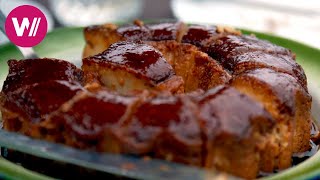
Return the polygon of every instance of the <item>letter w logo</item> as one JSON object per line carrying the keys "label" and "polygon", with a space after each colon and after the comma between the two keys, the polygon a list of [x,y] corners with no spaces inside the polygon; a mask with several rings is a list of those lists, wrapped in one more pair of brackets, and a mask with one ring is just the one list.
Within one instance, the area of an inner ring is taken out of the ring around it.
{"label": "letter w logo", "polygon": [[31,28],[29,29],[30,23],[28,18],[23,18],[21,25],[19,25],[17,18],[12,18],[12,20],[16,33],[18,37],[22,37],[24,33],[25,29],[29,30],[29,32],[28,36],[30,37],[33,36],[33,38],[36,34],[41,20],[40,16],[39,18],[34,18],[32,22]]}

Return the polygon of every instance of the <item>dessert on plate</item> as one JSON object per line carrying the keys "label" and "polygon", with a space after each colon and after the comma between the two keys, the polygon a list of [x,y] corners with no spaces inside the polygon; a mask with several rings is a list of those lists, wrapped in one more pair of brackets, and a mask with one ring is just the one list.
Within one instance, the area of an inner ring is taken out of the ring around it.
{"label": "dessert on plate", "polygon": [[129,154],[152,157],[207,168],[215,168],[245,178],[256,178],[260,172],[272,172],[290,167],[293,153],[303,152],[309,149],[311,121],[311,97],[308,92],[306,76],[302,68],[295,60],[295,54],[287,49],[257,38],[252,35],[244,35],[239,31],[229,27],[215,26],[189,25],[179,22],[145,24],[139,20],[130,25],[118,26],[114,24],[91,26],[84,29],[85,45],[81,69],[64,60],[48,59],[8,60],[9,73],[2,89],[0,100],[4,129],[24,134],[31,137],[68,145],[76,148],[102,152]]}

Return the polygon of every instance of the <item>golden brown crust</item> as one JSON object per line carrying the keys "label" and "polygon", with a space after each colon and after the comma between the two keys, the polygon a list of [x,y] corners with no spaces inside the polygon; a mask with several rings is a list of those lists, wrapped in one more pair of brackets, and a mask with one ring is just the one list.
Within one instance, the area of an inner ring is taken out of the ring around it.
{"label": "golden brown crust", "polygon": [[195,91],[193,90],[200,89],[207,90],[218,85],[224,84],[228,82],[231,77],[228,72],[227,72],[214,60],[194,46],[189,44],[179,43],[175,41],[151,41],[147,42],[144,42],[152,46],[160,51],[168,62],[173,68],[176,74],[177,75],[182,77],[184,81],[184,88],[186,92]]}
{"label": "golden brown crust", "polygon": [[86,45],[83,52],[83,58],[95,55],[104,51],[112,44],[122,40],[124,40],[124,38],[118,34],[117,30],[117,26],[113,24],[103,24],[105,25],[97,26],[91,26],[84,29],[84,36],[86,43]]}

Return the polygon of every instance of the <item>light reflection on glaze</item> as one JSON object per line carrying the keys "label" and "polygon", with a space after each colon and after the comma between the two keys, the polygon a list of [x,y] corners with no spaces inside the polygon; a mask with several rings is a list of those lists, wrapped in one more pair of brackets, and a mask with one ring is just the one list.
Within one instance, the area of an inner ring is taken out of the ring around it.
{"label": "light reflection on glaze", "polygon": [[174,73],[172,66],[165,60],[160,52],[151,46],[144,44],[136,42],[118,42],[109,47],[108,49],[102,53],[92,57],[90,59],[100,64],[111,65],[114,67],[123,68],[129,69],[131,71],[140,74],[141,76],[145,76],[149,79],[157,83],[162,81],[175,74]]}

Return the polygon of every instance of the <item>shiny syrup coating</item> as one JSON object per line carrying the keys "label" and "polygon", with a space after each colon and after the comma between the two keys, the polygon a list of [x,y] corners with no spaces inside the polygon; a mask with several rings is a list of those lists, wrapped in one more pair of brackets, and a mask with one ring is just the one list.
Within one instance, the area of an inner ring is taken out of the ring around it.
{"label": "shiny syrup coating", "polygon": [[139,128],[135,129],[138,136],[145,137],[144,133],[144,129],[152,128],[156,129],[160,128],[160,129],[164,130],[168,128],[175,128],[180,129],[174,133],[180,134],[186,137],[191,134],[196,135],[200,132],[199,131],[198,126],[194,117],[194,113],[192,109],[193,108],[188,105],[192,104],[186,99],[178,96],[161,96],[154,98],[143,103],[139,106],[133,116],[133,122],[139,124]]}
{"label": "shiny syrup coating", "polygon": [[240,36],[232,35],[228,35],[220,38],[212,43],[208,49],[207,52],[210,56],[217,58],[217,60],[222,62],[223,63],[228,63],[223,61],[229,61],[229,57],[233,54],[240,54],[251,51],[261,51],[274,54],[280,54],[287,55],[293,57],[294,57],[290,50],[284,48],[273,44],[267,41],[258,39],[256,38],[257,37],[244,35]]}
{"label": "shiny syrup coating", "polygon": [[17,90],[12,92],[8,92],[6,96],[6,101],[4,107],[12,111],[16,112],[20,112],[27,120],[31,120],[33,122],[37,122],[47,115],[56,110],[64,103],[70,99],[75,95],[81,91],[84,91],[81,85],[77,83],[59,80],[50,80],[52,81],[43,82],[25,86]]}
{"label": "shiny syrup coating", "polygon": [[217,35],[216,28],[217,27],[211,26],[192,25],[190,26],[189,27],[188,32],[183,36],[182,41],[184,43],[189,43],[201,48],[205,45],[206,42],[210,40],[210,38]]}
{"label": "shiny syrup coating", "polygon": [[[254,101],[254,100],[231,87],[225,86],[220,86],[206,92],[199,100],[200,118],[203,130],[209,140],[218,137],[229,136],[239,138],[250,138],[252,131],[252,124],[255,123],[261,124],[262,129],[266,129],[270,128],[275,124],[274,120],[268,112],[264,109],[263,105]],[[260,118],[261,122],[252,122],[257,119]]]}
{"label": "shiny syrup coating", "polygon": [[[201,141],[209,137],[223,142],[225,136],[231,137],[237,140],[246,138],[250,141],[255,140],[255,136],[251,136],[253,124],[260,124],[261,129],[266,128],[273,131],[274,121],[268,112],[266,112],[260,103],[254,101],[247,96],[228,86],[221,86],[207,92],[193,95],[192,100],[200,103],[193,104],[188,98],[176,96],[151,98],[142,102],[133,113],[129,123],[121,127],[137,142],[144,142],[152,147],[149,152],[164,159],[171,160],[167,155],[173,155],[173,161],[200,165],[192,162]],[[57,116],[66,126],[70,137],[76,141],[97,139],[105,134],[105,127],[117,126],[119,122],[123,122],[125,114],[136,101],[133,97],[121,96],[107,92],[90,94],[85,93],[81,96],[76,96],[62,107]],[[211,39],[215,32],[206,31],[200,28],[191,28],[190,32],[195,32],[185,36],[191,43],[202,47],[206,47],[205,52],[209,52],[212,57],[216,57],[226,67],[230,69],[247,62],[246,57],[237,58],[236,54],[241,55],[251,52],[266,52],[278,57],[279,56],[294,57],[290,51],[250,36],[218,36],[219,40],[206,41]],[[143,77],[158,77],[149,71],[151,66],[157,66],[153,69],[156,73],[159,69],[156,61],[148,59],[162,59],[147,50],[136,51],[140,46],[130,45],[139,43],[129,43],[129,55],[124,51],[125,47],[118,48],[116,44],[110,54],[102,54],[91,62],[103,64],[117,68],[124,68],[130,72],[134,72]],[[267,62],[256,61],[267,66],[275,66],[274,71],[261,69],[257,70],[246,71],[241,75],[251,77],[255,80],[260,76],[260,80],[272,85],[272,89],[280,96],[288,91],[288,96],[284,97],[284,101],[292,101],[293,95],[291,93],[301,89],[295,78],[291,77],[288,73],[279,73],[275,71],[279,63],[273,59]],[[166,25],[155,25],[156,28],[149,28],[143,25],[119,28],[117,32],[128,40],[136,41],[137,39],[146,40],[153,38],[171,38],[175,31]],[[261,54],[247,56],[250,61]],[[236,161],[236,157],[225,163],[232,164]],[[211,48],[207,49],[208,42],[212,43]],[[108,55],[111,61],[105,62]],[[238,150],[247,149],[241,146]],[[240,172],[244,169],[240,164]],[[200,113],[200,120],[198,117],[198,109]],[[154,81],[162,78],[153,78]],[[295,84],[290,87],[290,83]],[[200,159],[197,155],[195,159]]]}
{"label": "shiny syrup coating", "polygon": [[69,132],[73,134],[78,138],[88,140],[93,140],[99,138],[104,132],[105,128],[113,125],[117,125],[124,115],[129,107],[137,101],[137,97],[122,96],[115,94],[109,92],[104,90],[93,93],[85,92],[76,97],[65,106],[68,108],[63,108],[51,119],[57,119],[64,124]]}
{"label": "shiny syrup coating", "polygon": [[[151,99],[151,100],[144,103],[140,106],[135,114],[135,116],[143,126],[169,127],[170,123],[179,123],[181,122],[183,118],[181,118],[184,114],[188,114],[183,110],[184,105],[183,100],[180,98],[172,96],[173,97],[159,97]],[[191,117],[185,116],[189,119]],[[158,113],[161,112],[161,114]]]}
{"label": "shiny syrup coating", "polygon": [[42,58],[44,59],[30,59],[17,61],[17,60],[8,60],[9,69],[9,73],[4,83],[3,87],[2,92],[7,93],[14,90],[26,85],[30,85],[34,83],[45,82],[51,80],[59,80],[74,81],[81,82],[82,78],[82,71],[80,70],[74,65],[66,61],[54,59]]}
{"label": "shiny syrup coating", "polygon": [[117,32],[123,37],[127,40],[132,41],[141,41],[146,40],[150,41],[171,40],[175,40],[177,39],[183,23],[179,22],[175,22],[171,23],[172,22],[168,22],[166,23],[154,24],[142,25],[144,24],[136,25],[129,25],[118,28]]}
{"label": "shiny syrup coating", "polygon": [[[136,145],[139,145],[143,147],[145,152],[152,152],[154,149],[155,156],[166,159],[169,157],[176,162],[181,162],[196,165],[201,165],[201,131],[196,116],[196,108],[192,102],[186,96],[158,96],[142,103],[137,109],[133,115],[131,123],[127,126],[126,135],[133,147],[140,147]],[[133,151],[142,152],[142,149],[137,148],[137,149]]]}
{"label": "shiny syrup coating", "polygon": [[124,69],[141,77],[150,80],[156,84],[174,75],[173,67],[167,62],[159,51],[148,45],[140,43],[125,41],[127,42],[119,42],[112,45],[105,51],[102,53],[86,59],[103,66],[111,66],[111,68],[120,68]]}
{"label": "shiny syrup coating", "polygon": [[117,31],[120,35],[121,36],[125,38],[126,40],[130,41],[134,41],[147,40],[151,39],[152,35],[152,34],[149,29],[143,26],[133,25],[126,25],[128,26],[123,26],[117,29]]}
{"label": "shiny syrup coating", "polygon": [[[162,96],[154,98],[149,100],[140,105],[134,114],[133,120],[138,122],[143,128],[152,127],[161,128],[167,128],[171,126],[182,127],[188,127],[188,130],[181,129],[176,132],[181,134],[188,133],[192,133],[196,134],[198,130],[196,130],[197,126],[194,119],[193,112],[188,109],[188,105],[186,101],[182,98],[178,96]],[[138,133],[143,135],[143,130],[141,129],[135,129],[140,132]],[[195,126],[190,126],[192,124]]]}
{"label": "shiny syrup coating", "polygon": [[303,94],[303,96],[311,101],[311,97],[302,87],[297,80],[297,79],[292,76],[288,74],[275,71],[271,69],[265,68],[260,68],[262,69],[257,69],[249,71],[247,71],[244,73],[240,74],[237,78],[242,78],[246,79],[246,77],[252,78],[256,81],[260,81],[265,83],[269,85],[272,90],[280,100],[282,104],[289,108],[290,112],[292,113],[296,111],[295,102],[296,104],[295,100],[292,99],[296,97],[298,91]]}
{"label": "shiny syrup coating", "polygon": [[151,36],[152,37],[148,40],[156,41],[169,40],[176,40],[178,35],[178,31],[179,31],[182,24],[181,22],[177,22],[173,23],[167,23],[153,24],[149,24],[145,26],[150,30]]}
{"label": "shiny syrup coating", "polygon": [[230,68],[229,70],[234,73],[238,74],[244,71],[261,68],[270,68],[276,71],[287,73],[291,75],[297,79],[301,85],[302,86],[307,90],[307,85],[306,76],[302,68],[297,62],[293,61],[291,56],[286,55],[282,55],[278,54],[278,55],[267,53],[259,51],[252,51],[254,52],[249,52],[237,55],[231,55],[229,61],[229,62],[233,63]]}

